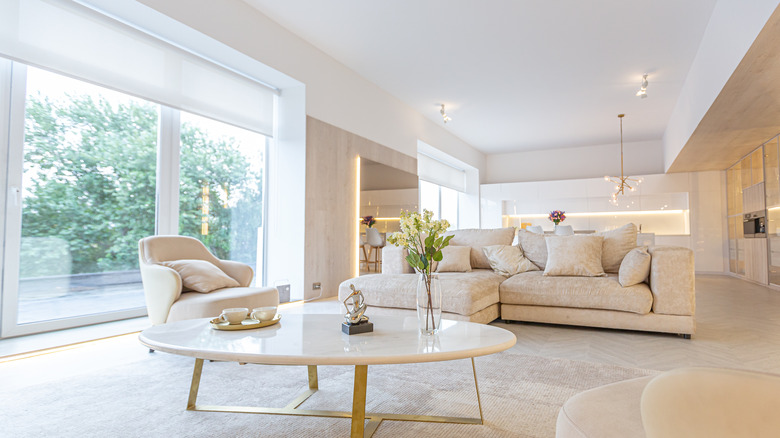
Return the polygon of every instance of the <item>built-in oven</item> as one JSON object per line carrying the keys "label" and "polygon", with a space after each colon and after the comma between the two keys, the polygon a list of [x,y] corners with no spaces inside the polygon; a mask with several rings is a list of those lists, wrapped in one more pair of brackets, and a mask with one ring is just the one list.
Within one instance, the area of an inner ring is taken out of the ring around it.
{"label": "built-in oven", "polygon": [[766,214],[763,210],[760,211],[743,214],[743,230],[745,238],[766,238]]}

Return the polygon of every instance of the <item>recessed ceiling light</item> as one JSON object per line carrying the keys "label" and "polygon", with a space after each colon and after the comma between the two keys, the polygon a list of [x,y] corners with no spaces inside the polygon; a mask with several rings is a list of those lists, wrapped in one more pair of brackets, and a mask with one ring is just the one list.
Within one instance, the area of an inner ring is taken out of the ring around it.
{"label": "recessed ceiling light", "polygon": [[648,74],[643,74],[643,79],[641,84],[641,88],[637,91],[636,96],[637,96],[643,99],[648,97],[647,96],[647,90],[648,82],[647,80]]}

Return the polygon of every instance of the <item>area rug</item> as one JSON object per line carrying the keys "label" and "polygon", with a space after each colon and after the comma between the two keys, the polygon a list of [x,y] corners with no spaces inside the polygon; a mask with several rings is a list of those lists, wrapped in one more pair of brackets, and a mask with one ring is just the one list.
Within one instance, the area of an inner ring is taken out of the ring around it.
{"label": "area rug", "polygon": [[[3,436],[113,437],[344,437],[349,435],[349,419],[185,411],[194,359],[157,352],[137,362],[99,371],[91,375],[69,378],[9,391],[0,389],[0,407]],[[378,438],[415,436],[436,437],[554,437],[557,411],[568,398],[584,390],[612,382],[654,374],[654,371],[577,361],[531,356],[508,352],[475,358],[485,422],[484,426],[384,421],[374,435]],[[369,366],[368,377],[367,411],[412,414],[479,417],[470,360],[457,361],[403,365]],[[208,362],[204,366],[198,402],[204,404],[283,407],[307,387],[307,368]],[[352,367],[319,366],[319,391],[304,404],[302,408],[351,411]]]}

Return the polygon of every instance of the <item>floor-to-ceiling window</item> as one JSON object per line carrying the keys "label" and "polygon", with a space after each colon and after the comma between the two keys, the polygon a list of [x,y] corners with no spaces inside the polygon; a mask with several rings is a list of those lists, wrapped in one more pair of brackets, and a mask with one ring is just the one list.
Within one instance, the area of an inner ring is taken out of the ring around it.
{"label": "floor-to-ceiling window", "polygon": [[450,229],[454,230],[459,228],[459,192],[450,188],[422,180],[420,180],[420,200],[421,210],[426,209],[432,211],[435,219],[446,219],[450,224]]}
{"label": "floor-to-ceiling window", "polygon": [[253,267],[256,276],[262,273],[263,201],[263,180],[265,169],[264,161],[267,137],[258,133],[188,113],[181,112],[181,137],[179,207],[179,233],[200,239],[219,258],[234,260],[246,263]]}
{"label": "floor-to-ceiling window", "polygon": [[0,15],[0,24],[7,32],[0,33],[0,187],[0,200],[4,213],[0,221],[0,265],[2,269],[0,336],[4,337],[144,315],[145,303],[138,268],[138,239],[155,234],[180,234],[198,237],[215,255],[251,264],[261,284],[266,152],[273,127],[274,90],[245,75],[236,73],[68,0],[3,0],[8,14]]}
{"label": "floor-to-ceiling window", "polygon": [[[4,165],[10,194],[3,231],[5,255],[3,282],[3,334],[7,336],[145,314],[145,303],[139,271],[137,247],[139,239],[154,234],[160,222],[170,222],[171,210],[160,209],[156,199],[162,193],[179,200],[178,233],[199,238],[217,257],[245,262],[262,274],[262,240],[265,152],[270,138],[256,132],[194,114],[162,107],[156,103],[24,64],[2,61],[11,71],[11,94],[22,97],[13,101],[7,123],[21,140],[7,144],[9,159]],[[179,141],[159,135],[160,126],[178,122]],[[178,157],[162,162],[159,157],[170,150],[178,151]],[[178,181],[159,177],[167,174],[178,174]],[[169,168],[157,169],[158,162]]]}
{"label": "floor-to-ceiling window", "polygon": [[158,105],[117,92],[35,68],[27,66],[24,121],[23,166],[20,196],[22,208],[18,279],[18,323],[22,324],[143,307],[144,302],[138,270],[137,243],[139,239],[154,233],[155,212]]}
{"label": "floor-to-ceiling window", "polygon": [[459,218],[460,212],[460,198],[464,195],[466,179],[465,171],[450,164],[422,153],[418,153],[418,174],[420,178],[420,210],[426,209],[432,211],[436,219],[446,219],[450,224],[450,229],[458,229],[460,224]]}

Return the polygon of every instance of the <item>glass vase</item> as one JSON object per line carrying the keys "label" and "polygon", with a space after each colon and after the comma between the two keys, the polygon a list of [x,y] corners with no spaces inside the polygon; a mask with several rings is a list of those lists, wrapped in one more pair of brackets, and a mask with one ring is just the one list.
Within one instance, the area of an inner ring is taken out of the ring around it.
{"label": "glass vase", "polygon": [[418,325],[423,335],[431,335],[436,334],[439,330],[441,319],[441,303],[442,297],[441,292],[440,281],[437,274],[431,275],[419,274],[417,289],[417,307]]}

